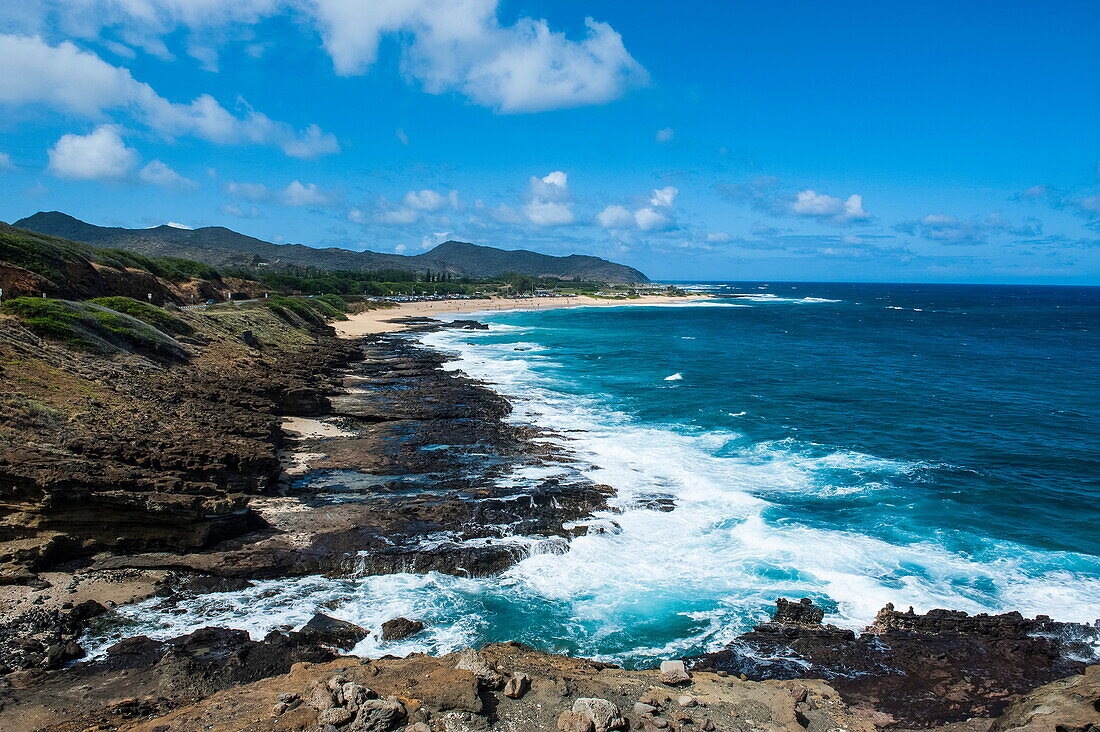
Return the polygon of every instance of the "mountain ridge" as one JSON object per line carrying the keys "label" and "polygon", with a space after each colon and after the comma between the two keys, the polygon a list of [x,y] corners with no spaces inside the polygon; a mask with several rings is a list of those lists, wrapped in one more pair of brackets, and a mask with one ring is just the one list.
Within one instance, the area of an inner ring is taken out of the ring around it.
{"label": "mountain ridge", "polygon": [[220,267],[248,267],[278,265],[307,266],[325,269],[354,271],[394,269],[418,272],[445,272],[454,276],[475,278],[496,276],[507,272],[566,280],[593,280],[616,284],[649,283],[649,278],[637,269],[590,255],[553,256],[525,250],[508,250],[465,242],[447,241],[424,253],[412,256],[365,251],[359,252],[335,247],[317,248],[299,244],[279,244],[252,237],[221,226],[184,229],[165,225],[144,229],[97,226],[61,212],[37,212],[12,224],[16,227],[101,247],[121,248],[149,256],[181,257]]}

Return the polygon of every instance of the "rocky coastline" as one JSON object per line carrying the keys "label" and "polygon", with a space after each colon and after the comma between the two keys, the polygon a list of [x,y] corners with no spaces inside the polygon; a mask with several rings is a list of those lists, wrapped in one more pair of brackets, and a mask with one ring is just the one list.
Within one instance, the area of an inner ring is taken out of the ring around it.
{"label": "rocky coastline", "polygon": [[[923,615],[886,608],[863,634],[820,624],[824,613],[808,601],[779,601],[775,616],[715,654],[670,661],[665,670],[632,671],[506,643],[449,655],[367,660],[345,655],[363,633],[418,633],[415,620],[397,619],[387,628],[358,628],[319,614],[307,626],[254,640],[242,631],[211,627],[166,641],[127,637],[96,660],[81,662],[80,637],[90,622],[110,622],[112,607],[152,597],[173,600],[242,588],[253,581],[321,574],[336,577],[433,571],[464,576],[492,576],[534,551],[563,552],[590,515],[606,507],[612,490],[569,471],[571,457],[535,428],[511,424],[507,399],[444,365],[447,358],[399,334],[341,340],[329,329],[256,310],[216,318],[193,316],[196,332],[180,339],[184,356],[172,364],[132,354],[97,357],[72,353],[2,322],[3,379],[20,384],[22,402],[6,399],[2,418],[26,439],[1,441],[0,613],[0,729],[197,730],[608,730],[1058,729],[1092,732],[1100,722],[1100,673],[1091,654],[1100,636],[1098,628],[1018,615],[974,616],[939,609]],[[550,468],[556,473],[521,496],[502,479],[519,468]],[[407,330],[484,327],[474,321],[440,322],[425,318],[405,322]]]}

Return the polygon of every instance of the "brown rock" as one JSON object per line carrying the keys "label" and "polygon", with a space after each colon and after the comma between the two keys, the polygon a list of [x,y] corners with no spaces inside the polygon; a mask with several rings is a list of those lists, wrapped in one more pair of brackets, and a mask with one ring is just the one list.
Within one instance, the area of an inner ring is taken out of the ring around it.
{"label": "brown rock", "polygon": [[1063,679],[1041,687],[1014,702],[992,726],[989,732],[1095,732],[1100,729],[1100,665],[1092,665],[1087,668],[1084,674]]}
{"label": "brown rock", "polygon": [[403,705],[391,699],[378,700],[370,700],[363,702],[355,719],[354,728],[357,732],[386,732],[407,716]]}
{"label": "brown rock", "polygon": [[593,722],[586,715],[570,710],[561,713],[557,720],[557,728],[559,732],[594,732],[595,728]]}
{"label": "brown rock", "polygon": [[615,729],[619,729],[624,723],[618,708],[613,702],[599,698],[579,698],[574,701],[572,711],[583,715],[592,721],[595,732],[608,732]]}
{"label": "brown rock", "polygon": [[519,699],[527,692],[530,687],[530,677],[525,673],[517,673],[510,677],[507,681],[504,688],[504,695],[513,699]]}
{"label": "brown rock", "polygon": [[321,712],[318,717],[318,721],[323,724],[331,724],[335,726],[341,726],[351,721],[356,716],[344,708],[336,707]]}
{"label": "brown rock", "polygon": [[660,666],[660,673],[659,678],[662,683],[674,686],[690,683],[691,677],[687,671],[683,660],[668,660],[662,662]]}
{"label": "brown rock", "polygon": [[462,652],[456,665],[456,669],[470,671],[475,675],[483,688],[495,689],[500,687],[503,680],[502,675],[489,666],[474,649],[468,648]]}
{"label": "brown rock", "polygon": [[401,640],[416,634],[423,630],[425,626],[422,621],[414,621],[403,617],[399,617],[384,622],[382,625],[382,641],[394,641]]}
{"label": "brown rock", "polygon": [[323,684],[317,683],[310,692],[308,704],[319,711],[324,711],[333,708],[335,704],[332,693]]}

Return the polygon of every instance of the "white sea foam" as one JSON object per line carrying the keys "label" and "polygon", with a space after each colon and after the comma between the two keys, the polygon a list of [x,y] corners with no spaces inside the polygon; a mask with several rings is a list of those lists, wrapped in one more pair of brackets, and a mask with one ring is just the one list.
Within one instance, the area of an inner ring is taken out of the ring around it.
{"label": "white sea foam", "polygon": [[751,307],[751,306],[739,303],[727,302],[719,302],[711,300],[695,300],[688,302],[678,302],[656,303],[647,304],[643,307],[668,308],[703,308],[712,307],[727,308],[731,307],[738,308]]}
{"label": "white sea foam", "polygon": [[[514,401],[513,420],[570,433],[561,446],[579,460],[570,468],[522,469],[501,483],[519,492],[561,470],[578,470],[617,491],[608,510],[583,523],[598,528],[568,544],[525,540],[513,542],[527,557],[497,578],[478,578],[401,574],[350,579],[305,578],[261,583],[245,591],[205,596],[163,608],[159,598],[118,610],[135,625],[88,639],[94,652],[121,636],[140,632],[164,638],[213,624],[241,628],[259,637],[273,628],[301,625],[318,609],[376,631],[382,622],[398,615],[426,621],[426,632],[392,645],[370,636],[354,650],[362,655],[444,652],[488,640],[518,639],[598,658],[642,662],[721,646],[764,616],[777,596],[816,597],[829,605],[828,622],[855,628],[866,624],[887,601],[921,611],[944,606],[973,612],[1013,610],[1090,623],[1100,612],[1100,585],[1095,558],[1067,553],[1045,552],[1006,542],[978,541],[968,554],[950,551],[934,537],[918,540],[887,539],[795,518],[775,501],[784,496],[832,497],[886,490],[891,476],[910,475],[928,466],[788,440],[754,443],[735,431],[693,431],[684,427],[641,423],[595,397],[569,394],[554,382],[552,353],[514,352],[514,342],[471,345],[473,332],[444,331],[423,336],[425,343],[457,353],[458,359],[446,365],[492,384]],[[643,507],[652,496],[672,497],[676,509],[667,513]],[[523,334],[494,323],[487,334]]]}
{"label": "white sea foam", "polygon": [[683,375],[678,372],[664,378],[664,381],[678,381],[683,379]]}
{"label": "white sea foam", "polygon": [[831,303],[841,302],[840,300],[814,297],[789,298],[776,295],[769,293],[762,293],[760,294],[751,294],[737,295],[737,299],[744,301],[769,304],[790,303],[800,304]]}

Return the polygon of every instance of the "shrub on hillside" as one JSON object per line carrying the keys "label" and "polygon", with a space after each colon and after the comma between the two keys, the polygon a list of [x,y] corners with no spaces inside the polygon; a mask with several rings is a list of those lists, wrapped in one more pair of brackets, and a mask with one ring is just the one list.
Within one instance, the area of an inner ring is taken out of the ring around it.
{"label": "shrub on hillside", "polygon": [[98,304],[42,298],[21,297],[9,300],[0,307],[0,312],[17,317],[32,331],[43,337],[63,341],[74,347],[92,350],[132,349],[164,356],[183,358],[186,354],[176,341],[155,327],[132,316]]}
{"label": "shrub on hillside", "polygon": [[303,299],[278,296],[270,298],[266,301],[266,305],[275,313],[285,318],[293,315],[306,322],[320,325],[324,324],[324,318],[313,308],[306,304]]}
{"label": "shrub on hillside", "polygon": [[182,320],[169,314],[161,308],[124,296],[112,296],[92,299],[89,302],[126,314],[143,321],[164,332],[183,335],[192,332],[192,328]]}

